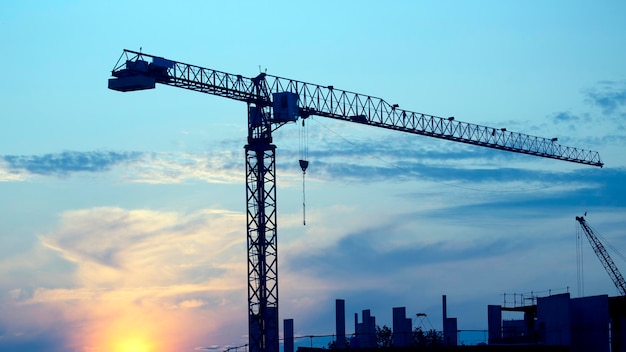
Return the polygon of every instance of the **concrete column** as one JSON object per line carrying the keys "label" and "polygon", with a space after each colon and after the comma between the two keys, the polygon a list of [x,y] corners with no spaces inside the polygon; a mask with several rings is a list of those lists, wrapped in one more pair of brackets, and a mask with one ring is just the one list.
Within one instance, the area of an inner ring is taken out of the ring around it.
{"label": "concrete column", "polygon": [[375,317],[371,315],[370,310],[362,310],[363,328],[363,332],[364,336],[360,339],[361,343],[360,348],[376,348],[376,326]]}
{"label": "concrete column", "polygon": [[442,295],[442,324],[444,340],[444,344],[446,344],[447,346],[446,336],[448,336],[447,319],[447,299],[446,295]]}
{"label": "concrete column", "polygon": [[406,318],[406,307],[394,307],[393,310],[393,341],[394,347],[406,347],[410,346],[411,342],[412,323],[411,319]]}
{"label": "concrete column", "polygon": [[457,322],[457,318],[445,318],[444,335],[444,344],[448,346],[457,346],[458,342],[457,335],[458,329]]}
{"label": "concrete column", "polygon": [[442,295],[442,318],[443,316],[444,326],[445,324],[445,320],[447,317],[447,299],[446,295]]}
{"label": "concrete column", "polygon": [[345,301],[341,299],[336,299],[336,332],[337,340],[336,338],[335,348],[342,349],[346,347],[345,320]]}
{"label": "concrete column", "polygon": [[502,319],[501,306],[497,305],[488,305],[488,344],[497,344],[501,342],[502,336]]}
{"label": "concrete column", "polygon": [[355,334],[354,332],[355,337],[351,340],[350,348],[360,348],[361,344],[360,344],[362,332],[363,329],[361,324],[358,323],[358,313],[354,313],[354,318]]}
{"label": "concrete column", "polygon": [[284,322],[284,352],[294,352],[294,323],[293,319],[285,319]]}
{"label": "concrete column", "polygon": [[448,318],[447,313],[447,299],[446,295],[442,295],[442,305],[443,325],[444,345],[451,346],[456,346],[458,341],[457,340],[457,334],[458,330],[457,327],[457,318]]}

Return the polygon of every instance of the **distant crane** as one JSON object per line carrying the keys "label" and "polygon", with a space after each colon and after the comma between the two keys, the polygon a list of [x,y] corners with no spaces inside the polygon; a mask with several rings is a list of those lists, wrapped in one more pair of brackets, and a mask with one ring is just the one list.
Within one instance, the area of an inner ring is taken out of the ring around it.
{"label": "distant crane", "polygon": [[622,296],[626,296],[626,281],[613,261],[603,245],[596,235],[593,230],[588,224],[583,216],[575,217],[591,245],[595,253],[599,259],[618,290]]}
{"label": "distant crane", "polygon": [[248,135],[245,147],[246,175],[248,282],[249,348],[251,352],[277,352],[279,348],[276,197],[275,150],[272,137],[273,131],[286,124],[315,115],[355,123],[507,151],[601,167],[604,166],[597,152],[559,145],[556,138],[544,138],[513,132],[507,132],[506,128],[495,128],[457,121],[452,117],[444,118],[400,109],[398,104],[391,104],[380,98],[337,89],[331,85],[325,86],[269,75],[263,72],[252,78],[201,67],[125,49],[114,67],[107,86],[111,89],[124,92],[155,88],[157,83],[223,97],[247,103],[248,125]]}

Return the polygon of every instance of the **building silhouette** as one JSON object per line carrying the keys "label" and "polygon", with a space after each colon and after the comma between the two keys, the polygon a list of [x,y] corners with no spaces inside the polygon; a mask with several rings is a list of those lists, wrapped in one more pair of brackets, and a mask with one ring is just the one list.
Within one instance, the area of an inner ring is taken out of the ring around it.
{"label": "building silhouette", "polygon": [[[442,321],[443,331],[437,332],[425,344],[420,338],[424,332],[412,326],[412,319],[407,317],[406,307],[393,307],[393,322],[390,336],[382,336],[384,332],[376,324],[376,319],[369,309],[362,310],[359,321],[359,314],[354,314],[354,331],[348,338],[346,332],[346,322],[345,301],[341,299],[336,300],[335,334],[331,343],[323,348],[298,347],[297,352],[311,352],[330,349],[353,349],[361,351],[449,351],[513,351],[620,352],[626,352],[626,296],[612,297],[603,295],[575,298],[571,298],[569,292],[541,297],[532,296],[529,302],[523,299],[519,305],[487,305],[488,326],[486,343],[468,346],[458,344],[457,318],[448,317],[446,295],[442,296]],[[293,320],[286,320],[284,334],[284,352],[294,352]],[[519,319],[503,319],[503,312],[516,312],[521,315]]]}

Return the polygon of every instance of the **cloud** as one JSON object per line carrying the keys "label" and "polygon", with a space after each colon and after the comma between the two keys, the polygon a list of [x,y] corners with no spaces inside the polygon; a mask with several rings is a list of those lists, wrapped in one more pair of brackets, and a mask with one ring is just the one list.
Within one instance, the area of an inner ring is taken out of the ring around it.
{"label": "cloud", "polygon": [[29,177],[23,173],[18,170],[10,169],[7,164],[7,163],[0,159],[0,182],[11,182],[24,181]]}
{"label": "cloud", "polygon": [[[528,187],[530,182],[550,180],[554,181],[563,177],[559,173],[548,171],[540,171],[511,168],[490,169],[484,168],[464,168],[460,165],[443,165],[438,166],[421,162],[414,162],[406,161],[385,166],[346,164],[339,162],[320,162],[312,164],[312,168],[308,176],[328,181],[332,180],[345,182],[356,181],[367,183],[375,182],[422,181],[431,181],[437,183],[445,183],[450,186],[472,188],[482,184],[507,183],[524,181]],[[454,163],[450,159],[450,164]]]}
{"label": "cloud", "polygon": [[[327,182],[358,182],[367,184],[381,182],[413,182],[418,181],[438,184],[444,187],[450,187],[499,192],[508,191],[521,191],[532,189],[550,187],[564,183],[571,183],[572,177],[577,178],[570,169],[577,170],[574,164],[537,158],[481,148],[461,148],[447,152],[443,151],[430,152],[425,150],[413,150],[413,155],[408,155],[390,145],[389,155],[375,154],[357,161],[351,160],[349,152],[333,156],[319,157],[315,154],[311,157],[306,176],[308,180]],[[288,177],[294,181],[301,172],[296,164],[279,164],[280,175],[283,179]]]}
{"label": "cloud", "polygon": [[[309,180],[352,182],[408,182],[416,180],[423,180],[447,183],[463,183],[467,181],[479,183],[544,180],[567,173],[581,165],[464,144],[407,134],[382,131],[387,133],[373,133],[365,138],[343,136],[350,136],[350,131],[341,131],[341,135],[333,131],[330,136],[320,137],[314,148],[310,147],[308,153],[309,166],[306,176]],[[294,179],[301,173],[297,160],[301,157],[293,147],[289,149],[280,149],[280,155],[277,159],[279,174],[283,178],[286,172]],[[555,115],[555,119],[563,123],[575,125],[576,121],[587,122],[588,118],[563,112]],[[588,141],[572,140],[563,137],[565,144],[572,142],[578,146],[589,145]],[[595,146],[605,142],[598,139],[593,141]],[[324,126],[325,131],[331,129]]]}
{"label": "cloud", "polygon": [[[530,174],[528,170],[536,169],[537,158],[519,154],[449,142],[429,139],[427,143],[422,142],[426,137],[388,133],[379,138],[356,142],[334,140],[326,142],[308,152],[309,167],[305,177],[322,181],[343,182],[361,182],[368,183],[384,181],[403,182],[416,180],[459,181],[470,179],[478,180],[497,169],[498,178],[506,174],[516,179],[526,179]],[[293,178],[302,173],[296,161],[299,157],[294,150],[281,150],[278,166],[281,177],[286,173]]]}
{"label": "cloud", "polygon": [[201,211],[191,214],[185,214],[147,210],[128,210],[111,207],[105,207],[64,212],[58,229],[54,233],[41,237],[43,245],[58,252],[63,258],[78,265],[78,275],[89,279],[83,282],[84,286],[97,288],[113,284],[125,287],[159,288],[170,287],[177,294],[179,282],[200,284],[212,280],[227,279],[219,284],[223,287],[227,281],[228,261],[221,263],[213,260],[225,255],[229,260],[234,247],[243,246],[244,237],[234,230],[243,224],[242,214],[210,211]]}
{"label": "cloud", "polygon": [[[533,222],[525,221],[528,211],[510,212],[496,206],[489,211],[469,212],[453,211],[449,213],[443,210],[437,215],[430,211],[408,212],[392,215],[369,213],[344,216],[344,223],[332,223],[343,229],[334,241],[312,242],[305,246],[293,245],[282,246],[284,255],[281,277],[282,297],[292,309],[288,314],[300,314],[304,324],[323,319],[329,324],[332,320],[332,300],[343,297],[352,307],[352,313],[371,308],[374,314],[387,316],[392,307],[408,304],[409,310],[424,311],[423,303],[436,301],[442,293],[463,292],[463,299],[481,298],[481,308],[498,301],[493,296],[509,287],[535,287],[539,274],[528,268],[528,259],[539,267],[552,267],[570,260],[570,253],[563,253],[564,236],[550,232],[546,229],[538,231]],[[568,270],[565,265],[549,274],[559,277],[555,284],[565,286],[563,272]],[[473,317],[464,313],[462,317],[465,325]],[[541,217],[533,215],[534,220],[541,224]],[[501,223],[501,227],[494,227],[491,222]],[[317,232],[308,234],[317,238]]]}
{"label": "cloud", "polygon": [[[56,229],[40,236],[41,248],[71,265],[65,267],[62,281],[46,280],[22,280],[0,281],[2,291],[10,293],[0,297],[4,312],[0,319],[0,346],[30,346],[27,341],[42,341],[41,336],[58,331],[56,337],[64,341],[65,351],[74,350],[104,351],[113,349],[125,339],[153,340],[159,343],[158,350],[190,350],[194,347],[181,345],[190,341],[205,341],[209,334],[221,335],[226,343],[239,342],[245,328],[237,329],[247,312],[245,277],[246,273],[244,216],[239,213],[217,210],[201,210],[191,213],[167,212],[143,209],[130,210],[113,207],[102,207],[63,212]],[[38,276],[56,276],[58,270],[48,257],[33,255],[22,271],[36,271]],[[12,264],[11,273],[16,274],[21,271]],[[0,267],[8,267],[1,259]],[[37,316],[37,326],[31,319]]]}
{"label": "cloud", "polygon": [[85,152],[65,151],[67,152],[25,156],[7,155],[0,157],[0,181],[23,181],[34,175],[52,177],[66,177],[78,173],[99,173],[115,171],[119,172],[122,181],[138,183],[163,184],[174,184],[192,180],[199,180],[212,183],[226,183],[239,182],[243,177],[244,161],[242,152],[216,151],[198,154],[157,152],[148,153],[128,151],[124,152],[103,152],[95,151]]}
{"label": "cloud", "polygon": [[504,256],[526,251],[536,245],[529,241],[521,241],[489,236],[479,237],[469,236],[463,240],[456,238],[456,234],[460,229],[455,226],[447,226],[445,231],[441,228],[435,231],[441,238],[433,241],[434,233],[432,226],[419,228],[417,224],[424,221],[424,214],[401,214],[405,219],[401,224],[396,217],[375,225],[368,225],[355,232],[346,234],[330,245],[318,248],[309,248],[306,253],[300,253],[296,256],[291,255],[290,266],[294,271],[304,271],[312,273],[314,277],[363,279],[375,277],[387,277],[401,275],[398,271],[417,270],[437,264],[470,262]]}
{"label": "cloud", "polygon": [[240,183],[244,176],[244,159],[243,152],[221,151],[214,151],[205,153],[148,153],[142,158],[127,166],[124,177],[127,181],[139,183],[164,184],[174,184],[192,180],[198,180],[211,183]]}
{"label": "cloud", "polygon": [[569,112],[558,112],[553,114],[552,114],[550,118],[551,119],[553,123],[558,124],[569,123],[570,125],[570,130],[575,130],[574,125],[575,127],[575,123],[581,122],[582,118],[578,115],[576,115]]}
{"label": "cloud", "polygon": [[188,300],[185,300],[179,303],[177,306],[183,308],[197,308],[205,306],[207,303],[206,301],[199,299],[192,299]]}
{"label": "cloud", "polygon": [[[64,337],[65,334],[60,327],[53,328],[42,331],[34,331],[24,330],[14,333],[4,333],[0,331],[0,352],[13,352],[17,351],[24,352],[49,351],[57,352],[67,351],[68,343]],[[36,312],[32,312],[32,314],[36,314]]]}
{"label": "cloud", "polygon": [[[537,168],[537,158],[518,154],[398,133],[381,133],[355,143],[345,138],[324,139],[307,154],[310,164],[307,174],[308,178],[323,181],[362,182],[366,183],[392,180],[397,181],[411,181],[417,179],[433,180],[442,182],[491,179],[511,177],[517,180],[545,176],[531,171]],[[155,184],[175,184],[198,181],[219,184],[240,184],[244,178],[245,166],[243,150],[217,149],[209,152],[199,153],[177,152],[72,152],[27,156],[5,156],[0,159],[0,181],[21,181],[33,176],[64,177],[78,173],[109,173],[123,182]],[[298,150],[287,137],[284,144],[277,152],[277,175],[281,178],[282,186],[292,186],[298,184],[302,172],[298,164]],[[573,121],[575,117],[563,113],[555,115],[558,120]],[[220,148],[233,147],[229,144]],[[488,174],[483,170],[492,170]]]}
{"label": "cloud", "polygon": [[126,162],[138,159],[143,154],[136,152],[84,152],[66,151],[61,153],[47,154],[39,156],[35,155],[28,156],[22,155],[6,155],[1,157],[7,164],[9,170],[15,173],[22,171],[26,171],[31,174],[49,176],[65,176],[71,173],[78,172],[97,172],[108,171],[114,166]]}
{"label": "cloud", "polygon": [[[595,172],[578,171],[566,176],[556,176],[550,181],[557,185],[518,193],[483,193],[463,190],[441,197],[441,189],[431,194],[429,190],[405,192],[398,194],[396,207],[405,211],[398,213],[385,212],[383,203],[379,209],[365,210],[358,214],[332,209],[327,212],[339,213],[339,221],[328,215],[321,217],[332,223],[342,225],[335,229],[330,239],[319,231],[332,231],[324,228],[308,235],[316,240],[302,244],[288,243],[287,266],[295,277],[308,276],[326,281],[326,285],[347,289],[344,283],[350,278],[353,289],[372,287],[384,287],[386,282],[399,282],[407,271],[417,272],[433,267],[455,266],[460,267],[495,261],[505,262],[513,257],[524,258],[530,253],[551,252],[550,248],[559,248],[563,230],[558,228],[560,218],[573,220],[575,216],[591,209],[620,209],[626,206],[626,188],[622,182],[626,175],[626,169],[599,170]],[[413,204],[429,204],[425,209],[404,207],[403,199]],[[406,276],[403,280],[415,280]],[[317,226],[313,218],[310,223]],[[522,173],[521,178],[529,176]]]}
{"label": "cloud", "polygon": [[605,115],[611,115],[621,108],[626,105],[626,81],[604,81],[599,83],[600,87],[599,88],[590,90],[586,92],[587,99],[595,106],[600,107]]}

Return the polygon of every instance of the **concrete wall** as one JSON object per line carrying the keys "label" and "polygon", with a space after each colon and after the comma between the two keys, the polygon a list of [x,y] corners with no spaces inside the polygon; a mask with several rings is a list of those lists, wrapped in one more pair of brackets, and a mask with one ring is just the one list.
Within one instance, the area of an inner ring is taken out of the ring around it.
{"label": "concrete wall", "polygon": [[501,342],[502,338],[502,315],[501,306],[497,305],[488,305],[488,344],[497,344]]}
{"label": "concrete wall", "polygon": [[580,351],[609,352],[609,304],[607,295],[595,296],[572,299],[571,304],[572,338],[572,352]]}
{"label": "concrete wall", "polygon": [[457,346],[458,342],[457,331],[458,333],[457,318],[446,318],[444,322],[445,322],[444,329],[444,335],[443,337],[444,341],[444,345],[449,346]]}
{"label": "concrete wall", "polygon": [[393,333],[393,347],[407,347],[411,345],[412,341],[412,322],[410,318],[406,318],[406,307],[393,307],[393,325],[392,329]]}
{"label": "concrete wall", "polygon": [[541,339],[547,345],[560,346],[570,346],[572,338],[571,329],[570,300],[569,293],[544,297],[537,298],[537,329]]}
{"label": "concrete wall", "polygon": [[[356,323],[356,337],[352,340],[355,345],[350,345],[358,348],[374,348],[377,346],[376,337],[376,326],[375,317],[371,315],[370,310],[362,310],[362,323]],[[355,317],[355,321],[357,321],[356,316]]]}

